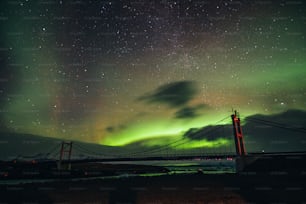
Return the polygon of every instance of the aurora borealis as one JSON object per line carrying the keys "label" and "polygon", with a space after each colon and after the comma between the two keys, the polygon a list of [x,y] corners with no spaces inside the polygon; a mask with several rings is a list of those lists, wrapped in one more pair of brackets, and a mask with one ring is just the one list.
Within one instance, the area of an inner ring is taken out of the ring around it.
{"label": "aurora borealis", "polygon": [[[227,116],[229,120],[225,120],[218,124],[229,124],[232,107],[238,109],[244,117],[260,114],[270,115],[293,109],[306,111],[306,38],[306,4],[302,1],[144,1],[138,1],[10,1],[0,2],[0,24],[1,28],[0,51],[0,90],[1,128],[4,131],[24,133],[117,146],[135,144],[149,146],[165,143],[183,137],[188,130],[211,125]],[[201,143],[193,141],[186,148],[210,147],[226,145],[229,141],[223,138],[215,140],[204,139]]]}

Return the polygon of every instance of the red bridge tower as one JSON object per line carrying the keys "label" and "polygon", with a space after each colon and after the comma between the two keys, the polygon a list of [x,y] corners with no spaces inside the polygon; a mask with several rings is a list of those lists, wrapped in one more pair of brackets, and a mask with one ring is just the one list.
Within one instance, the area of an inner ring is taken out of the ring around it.
{"label": "red bridge tower", "polygon": [[237,112],[235,109],[234,114],[231,115],[231,116],[233,124],[234,136],[235,142],[236,152],[238,156],[245,156],[246,154],[245,146],[244,145],[242,129],[240,123],[240,119],[238,115],[237,117]]}

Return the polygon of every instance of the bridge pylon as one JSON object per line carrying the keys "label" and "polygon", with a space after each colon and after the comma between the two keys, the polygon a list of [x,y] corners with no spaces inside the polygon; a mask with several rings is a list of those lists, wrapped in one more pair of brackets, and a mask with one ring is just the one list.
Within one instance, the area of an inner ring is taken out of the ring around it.
{"label": "bridge pylon", "polygon": [[[72,142],[62,141],[60,151],[60,155],[59,160],[57,164],[58,170],[71,170],[71,162],[70,164],[72,149]],[[64,160],[68,162],[63,163]]]}
{"label": "bridge pylon", "polygon": [[238,156],[244,156],[246,155],[246,151],[245,148],[243,135],[242,128],[240,124],[240,119],[238,115],[236,109],[233,114],[231,116],[233,124],[234,137],[235,143],[236,152]]}

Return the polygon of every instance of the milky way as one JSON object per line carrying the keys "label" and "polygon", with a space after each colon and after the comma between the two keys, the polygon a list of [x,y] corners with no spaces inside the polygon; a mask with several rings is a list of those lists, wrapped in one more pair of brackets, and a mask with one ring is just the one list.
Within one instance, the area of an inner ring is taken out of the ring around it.
{"label": "milky way", "polygon": [[[306,42],[305,38],[306,24],[306,4],[302,1],[212,1],[41,1],[1,1],[0,12],[1,37],[0,44],[0,83],[1,127],[3,131],[25,133],[111,145],[125,145],[133,143],[144,145],[154,145],[159,142],[165,143],[181,137],[192,128],[199,128],[216,122],[230,115],[232,108],[238,109],[245,117],[259,113],[269,115],[292,109],[306,110]],[[191,143],[189,147],[205,147],[225,145],[229,142],[222,137],[215,141],[206,140],[201,143]],[[227,119],[219,124],[229,123]]]}

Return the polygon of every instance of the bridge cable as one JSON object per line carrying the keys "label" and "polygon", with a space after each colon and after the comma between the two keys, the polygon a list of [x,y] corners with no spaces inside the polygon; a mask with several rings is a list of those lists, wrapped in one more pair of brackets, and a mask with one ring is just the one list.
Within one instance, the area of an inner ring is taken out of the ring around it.
{"label": "bridge cable", "polygon": [[247,120],[253,122],[266,125],[279,128],[293,131],[298,132],[306,133],[306,129],[304,128],[300,128],[290,127],[284,124],[276,122],[269,121],[261,119],[255,118],[247,118]]}

